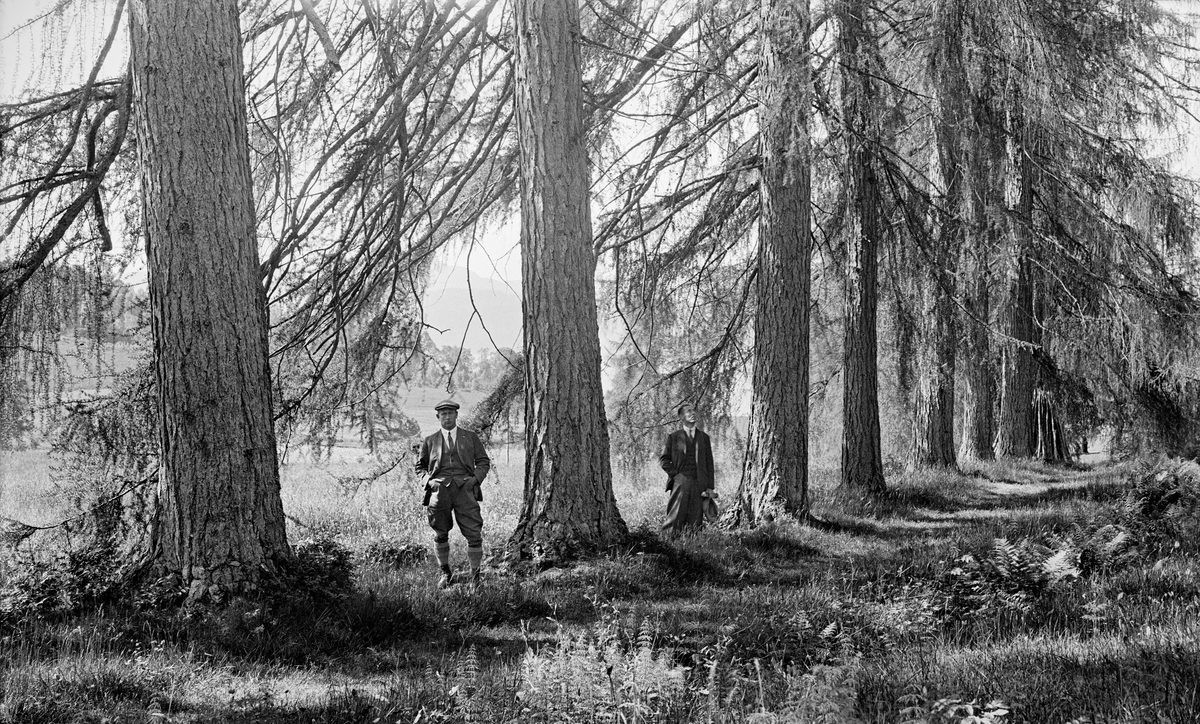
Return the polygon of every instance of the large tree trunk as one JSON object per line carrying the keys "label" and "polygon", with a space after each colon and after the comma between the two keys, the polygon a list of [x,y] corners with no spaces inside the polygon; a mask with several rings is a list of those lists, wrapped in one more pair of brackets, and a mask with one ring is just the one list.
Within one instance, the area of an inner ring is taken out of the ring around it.
{"label": "large tree trunk", "polygon": [[1007,338],[1001,350],[1000,406],[995,447],[996,456],[1000,458],[1025,458],[1033,455],[1034,439],[1034,421],[1033,396],[1036,385],[1036,370],[1033,352],[1035,329],[1033,318],[1032,260],[1026,250],[1020,250],[1018,255],[1003,314],[1002,328]]}
{"label": "large tree trunk", "polygon": [[960,356],[962,375],[962,434],[958,454],[958,460],[990,460],[994,458],[996,383],[996,367],[991,344],[991,297],[994,280],[993,266],[1001,235],[995,222],[1003,205],[1001,174],[1003,149],[992,129],[997,126],[990,111],[993,72],[983,67],[983,80],[972,96],[973,118],[967,147],[968,167],[966,195],[970,213],[967,240],[962,249],[960,272],[964,318],[963,346]]}
{"label": "large tree trunk", "polygon": [[628,531],[618,511],[612,489],[608,432],[602,392],[589,196],[589,170],[583,123],[579,13],[577,1],[518,0],[515,5],[517,50],[516,112],[520,153],[525,375],[526,469],[523,508],[510,544],[519,553],[564,557],[619,541]]}
{"label": "large tree trunk", "polygon": [[746,454],[739,491],[739,515],[742,522],[752,524],[782,513],[807,515],[807,505],[810,268],[811,264],[809,130],[810,78],[808,50],[809,0],[763,0],[761,17],[762,65],[760,78],[761,194],[752,399]]}
{"label": "large tree trunk", "polygon": [[1010,233],[1015,261],[1004,312],[1004,329],[1009,339],[1002,351],[1000,398],[1000,415],[996,443],[996,456],[1008,458],[1035,458],[1047,462],[1063,462],[1072,459],[1058,407],[1058,372],[1044,345],[1047,293],[1036,257],[1034,198],[1039,180],[1035,155],[1042,145],[1038,143],[1038,134],[1030,122],[1016,116],[1017,121],[1013,123],[1016,153],[1016,210]]}
{"label": "large tree trunk", "polygon": [[1034,168],[1018,111],[1014,110],[1010,126],[1014,127],[1010,157],[1015,168],[1015,212],[1011,215],[1008,230],[1014,261],[1002,314],[1002,329],[1007,338],[1001,350],[1000,408],[995,447],[996,456],[1000,458],[1027,458],[1034,454],[1036,421],[1033,400],[1037,377],[1034,349],[1039,343],[1034,315],[1033,210]]}
{"label": "large tree trunk", "polygon": [[883,472],[878,394],[877,337],[877,253],[881,236],[879,213],[880,197],[875,147],[880,142],[879,121],[880,111],[873,102],[878,96],[871,60],[871,35],[865,25],[870,3],[859,0],[845,0],[838,5],[839,41],[842,63],[841,80],[847,154],[846,179],[848,206],[846,220],[847,245],[844,321],[843,386],[843,434],[841,452],[841,483],[844,487],[870,493],[882,492],[886,486]]}
{"label": "large tree trunk", "polygon": [[961,357],[962,375],[962,432],[958,455],[959,460],[993,460],[995,387],[996,381],[991,353],[989,319],[991,310],[990,295],[990,267],[987,249],[980,246],[980,239],[972,239],[964,249],[962,264],[964,320],[964,344]]}
{"label": "large tree trunk", "polygon": [[935,288],[936,280],[925,280],[923,310],[932,327],[928,330],[929,339],[923,341],[918,355],[917,366],[918,377],[912,427],[913,431],[908,463],[909,470],[930,467],[953,467],[957,465],[954,438],[953,416],[955,400],[954,311],[952,297],[940,294]]}
{"label": "large tree trunk", "polygon": [[938,105],[935,129],[943,195],[936,238],[932,239],[922,286],[923,308],[928,324],[917,364],[919,378],[913,418],[913,434],[908,463],[910,468],[957,466],[954,438],[955,374],[956,354],[956,281],[957,257],[964,238],[964,149],[962,124],[967,123],[965,96],[967,88],[962,56],[963,9],[960,0],[940,0],[935,7],[936,23],[940,31],[934,65],[934,76]]}
{"label": "large tree trunk", "polygon": [[131,29],[135,98],[147,249],[154,360],[159,402],[160,476],[151,543],[152,561],[160,572],[175,575],[189,590],[189,600],[214,599],[256,588],[264,571],[290,556],[281,503],[268,360],[266,299],[259,275],[248,146],[237,1],[188,3],[133,0]]}

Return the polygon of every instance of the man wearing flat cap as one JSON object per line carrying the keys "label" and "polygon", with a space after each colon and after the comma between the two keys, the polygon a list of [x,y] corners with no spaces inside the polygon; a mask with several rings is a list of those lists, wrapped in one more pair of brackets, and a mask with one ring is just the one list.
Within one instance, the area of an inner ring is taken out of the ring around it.
{"label": "man wearing flat cap", "polygon": [[490,461],[478,436],[472,431],[457,427],[459,404],[451,400],[444,400],[434,407],[441,429],[423,440],[415,465],[417,473],[425,479],[425,495],[423,503],[427,508],[428,523],[434,531],[435,551],[442,575],[438,585],[444,589],[454,583],[454,576],[449,564],[450,552],[449,532],[455,523],[466,540],[472,583],[479,584],[482,555],[482,516],[479,502],[483,499],[480,485],[490,469]]}

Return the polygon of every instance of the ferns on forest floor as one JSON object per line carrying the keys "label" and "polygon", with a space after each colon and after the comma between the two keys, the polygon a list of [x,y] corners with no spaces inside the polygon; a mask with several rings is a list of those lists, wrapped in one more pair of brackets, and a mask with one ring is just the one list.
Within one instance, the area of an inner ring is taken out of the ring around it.
{"label": "ferns on forest floor", "polygon": [[[708,531],[676,540],[660,540],[652,526],[638,527],[634,548],[563,570],[490,573],[482,589],[439,591],[417,535],[425,532],[351,514],[344,529],[303,547],[319,589],[330,594],[280,610],[249,601],[190,619],[109,606],[91,620],[60,610],[15,621],[0,637],[0,719],[59,721],[107,708],[107,715],[141,714],[155,700],[170,721],[483,721],[798,722],[959,722],[971,716],[998,721],[1138,721],[1139,710],[1187,711],[1184,698],[1155,698],[1154,680],[1170,681],[1176,692],[1200,684],[1200,637],[1193,622],[1200,611],[1200,561],[1193,540],[1195,479],[1184,466],[1140,471],[1124,490],[1095,495],[1088,476],[1057,494],[1008,508],[985,497],[987,480],[960,478],[942,493],[947,512],[915,505],[931,490],[899,496],[894,518],[847,517],[841,530],[779,524],[745,532]],[[120,630],[96,635],[113,643],[81,649],[70,641],[106,626]],[[125,699],[104,699],[87,688],[99,676]],[[161,649],[138,666],[120,665],[136,649]],[[153,698],[162,689],[197,693]],[[1057,690],[1064,681],[1071,698],[1066,704]]]}

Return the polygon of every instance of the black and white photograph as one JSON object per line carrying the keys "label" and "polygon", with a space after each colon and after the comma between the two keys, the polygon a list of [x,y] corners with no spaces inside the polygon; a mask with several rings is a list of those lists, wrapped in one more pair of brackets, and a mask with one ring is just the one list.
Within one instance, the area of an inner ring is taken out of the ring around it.
{"label": "black and white photograph", "polygon": [[0,0],[0,724],[1200,724],[1200,0]]}

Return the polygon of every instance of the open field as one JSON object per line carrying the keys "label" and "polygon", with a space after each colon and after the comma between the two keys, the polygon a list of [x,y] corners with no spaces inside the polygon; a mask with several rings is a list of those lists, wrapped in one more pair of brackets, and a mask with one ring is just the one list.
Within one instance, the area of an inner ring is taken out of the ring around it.
{"label": "open field", "polygon": [[[566,569],[489,564],[483,589],[437,591],[435,572],[423,553],[428,537],[413,482],[400,469],[358,489],[345,477],[362,474],[377,463],[350,449],[340,449],[321,467],[295,457],[284,469],[284,498],[293,542],[333,539],[354,556],[353,589],[322,600],[298,591],[292,603],[245,601],[218,612],[135,611],[119,602],[81,613],[9,621],[0,640],[0,722],[341,722],[813,722],[1192,722],[1200,708],[1200,545],[1195,508],[1175,507],[1171,518],[1139,520],[1127,494],[1135,467],[1107,465],[1085,470],[994,464],[967,471],[895,477],[888,498],[867,505],[838,496],[830,473],[816,473],[813,494],[820,525],[781,524],[742,532],[711,531],[675,541],[659,540],[655,525],[662,503],[659,475],[651,469],[615,481],[619,504],[634,533],[628,547]],[[487,546],[500,547],[517,520],[523,463],[520,452],[500,449],[486,491]],[[14,485],[10,463],[1,501],[45,502]],[[453,539],[455,565],[465,565],[461,539]],[[35,469],[31,457],[18,462],[23,476]],[[734,484],[725,478],[718,486],[728,497]]]}

